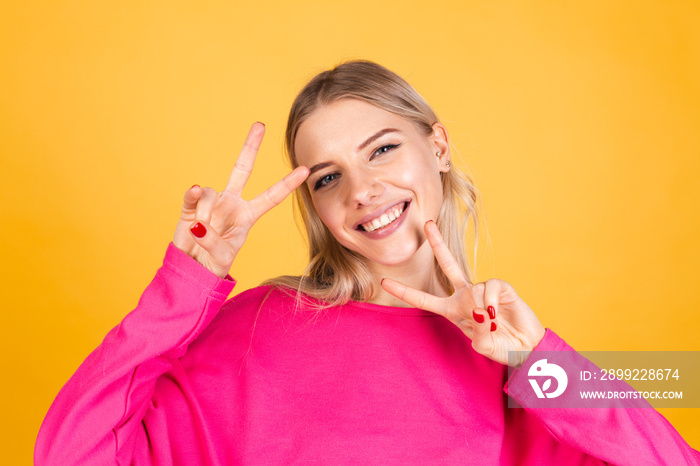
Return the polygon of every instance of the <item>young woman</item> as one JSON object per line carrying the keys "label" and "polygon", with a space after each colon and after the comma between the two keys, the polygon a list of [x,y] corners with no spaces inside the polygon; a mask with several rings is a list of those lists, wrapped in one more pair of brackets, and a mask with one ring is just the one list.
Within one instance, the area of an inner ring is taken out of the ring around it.
{"label": "young woman", "polygon": [[[474,285],[465,252],[464,230],[468,219],[475,221],[476,190],[470,180],[452,165],[448,132],[422,98],[400,77],[373,62],[351,61],[318,75],[300,92],[291,109],[285,141],[294,171],[250,202],[240,197],[264,134],[263,124],[253,124],[224,191],[194,186],[186,191],[182,213],[163,263],[135,309],[107,335],[58,395],[40,430],[35,453],[36,464],[607,464],[697,464],[699,456],[654,409],[508,409],[506,392],[524,405],[534,394],[523,372],[538,351],[573,350],[542,324],[510,284],[496,278]],[[298,188],[298,204],[309,238],[310,262],[302,277],[280,277],[225,302],[235,283],[228,273],[254,222]],[[524,351],[522,358],[508,361],[508,351]],[[507,364],[521,369],[509,374]]]}

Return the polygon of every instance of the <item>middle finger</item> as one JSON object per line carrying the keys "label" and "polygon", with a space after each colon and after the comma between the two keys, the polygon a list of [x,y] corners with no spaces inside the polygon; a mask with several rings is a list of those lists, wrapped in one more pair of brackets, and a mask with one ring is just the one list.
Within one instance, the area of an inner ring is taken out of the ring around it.
{"label": "middle finger", "polygon": [[248,180],[252,171],[257,153],[261,145],[265,130],[265,125],[260,122],[256,122],[251,126],[239,155],[235,163],[225,190],[226,191],[233,194],[240,194]]}
{"label": "middle finger", "polygon": [[464,274],[456,260],[445,243],[436,224],[432,221],[427,221],[424,228],[427,238],[433,250],[435,256],[441,269],[453,285],[455,291],[469,286]]}

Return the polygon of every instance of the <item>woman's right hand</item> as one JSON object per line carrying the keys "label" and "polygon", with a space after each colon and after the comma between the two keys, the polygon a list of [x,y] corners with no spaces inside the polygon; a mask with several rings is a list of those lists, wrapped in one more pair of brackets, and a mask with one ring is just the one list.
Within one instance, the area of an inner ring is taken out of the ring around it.
{"label": "woman's right hand", "polygon": [[264,135],[265,126],[258,122],[252,125],[231,174],[226,188],[220,194],[212,188],[202,188],[196,185],[186,191],[180,219],[176,228],[173,244],[196,260],[219,277],[226,277],[237,254],[243,245],[253,224],[268,211],[280,203],[299,186],[305,181],[309,173],[308,168],[303,166],[298,167],[263,193],[248,202],[241,197],[242,191],[251,173],[257,153]]}

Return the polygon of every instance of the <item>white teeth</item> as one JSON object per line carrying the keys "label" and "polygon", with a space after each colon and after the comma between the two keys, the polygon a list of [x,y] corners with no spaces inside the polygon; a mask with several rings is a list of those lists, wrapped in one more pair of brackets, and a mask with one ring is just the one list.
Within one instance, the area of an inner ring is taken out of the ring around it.
{"label": "white teeth", "polygon": [[404,208],[404,204],[401,204],[390,210],[386,212],[379,217],[360,225],[368,232],[370,232],[388,225],[398,218],[403,212]]}

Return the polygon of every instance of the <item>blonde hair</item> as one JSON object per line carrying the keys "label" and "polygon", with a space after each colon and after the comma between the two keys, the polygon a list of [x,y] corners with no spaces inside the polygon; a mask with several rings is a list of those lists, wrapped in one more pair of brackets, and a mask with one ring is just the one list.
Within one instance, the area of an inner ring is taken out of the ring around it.
{"label": "blonde hair", "polygon": [[[317,108],[342,99],[355,99],[366,102],[412,122],[427,136],[433,133],[433,125],[439,121],[436,114],[421,96],[404,80],[396,74],[376,63],[364,60],[352,60],[317,75],[307,83],[295,99],[289,113],[285,140],[286,152],[293,168],[298,166],[294,149],[297,132],[300,126]],[[325,302],[327,307],[344,304],[350,300],[366,301],[373,295],[374,279],[363,256],[342,246],[333,236],[315,211],[308,185],[303,183],[294,194],[296,206],[304,225],[309,245],[309,263],[302,276],[281,276],[267,281],[263,284],[286,287],[297,291],[297,298],[303,294]],[[469,281],[473,283],[474,276],[467,257],[465,243],[468,220],[472,219],[474,230],[474,258],[476,254],[478,223],[477,214],[478,192],[472,180],[453,164],[448,172],[442,173],[443,203],[436,223],[445,242]],[[446,289],[453,290],[448,280],[435,261],[436,273]]]}

